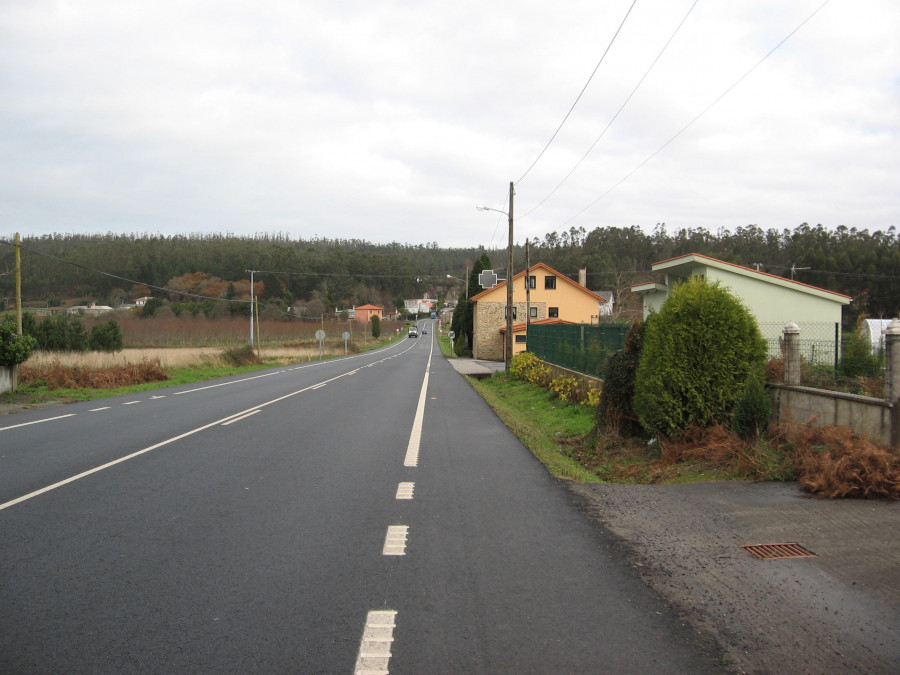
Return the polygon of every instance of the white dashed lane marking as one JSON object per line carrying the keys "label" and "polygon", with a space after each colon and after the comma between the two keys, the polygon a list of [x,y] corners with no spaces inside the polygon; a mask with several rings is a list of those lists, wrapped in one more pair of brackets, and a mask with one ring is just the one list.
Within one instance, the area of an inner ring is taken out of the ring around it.
{"label": "white dashed lane marking", "polygon": [[385,610],[381,611],[372,611],[368,613],[353,675],[388,675],[388,666],[391,655],[391,648],[393,640],[393,632],[396,625],[395,620],[397,612],[392,610]]}
{"label": "white dashed lane marking", "polygon": [[414,491],[415,483],[411,482],[402,482],[398,484],[396,495],[396,500],[412,500],[414,496]]}
{"label": "white dashed lane marking", "polygon": [[383,549],[383,555],[390,555],[401,556],[405,555],[408,531],[408,526],[397,525],[388,527]]}

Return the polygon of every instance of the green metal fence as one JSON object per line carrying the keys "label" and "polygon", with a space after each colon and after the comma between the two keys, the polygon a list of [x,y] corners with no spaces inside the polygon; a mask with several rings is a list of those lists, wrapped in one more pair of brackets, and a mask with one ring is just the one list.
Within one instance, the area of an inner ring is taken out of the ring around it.
{"label": "green metal fence", "polygon": [[[799,341],[803,360],[808,363],[816,365],[838,367],[841,351],[841,338],[840,325],[836,323],[828,323],[800,322],[799,327],[801,331]],[[782,332],[786,323],[759,323],[758,326],[763,337],[767,342],[768,346],[769,358],[781,358]]]}
{"label": "green metal fence", "polygon": [[544,361],[589,375],[600,376],[606,358],[614,352],[624,348],[625,340],[630,323],[593,325],[579,324],[532,324],[528,327],[527,342],[527,350]]}

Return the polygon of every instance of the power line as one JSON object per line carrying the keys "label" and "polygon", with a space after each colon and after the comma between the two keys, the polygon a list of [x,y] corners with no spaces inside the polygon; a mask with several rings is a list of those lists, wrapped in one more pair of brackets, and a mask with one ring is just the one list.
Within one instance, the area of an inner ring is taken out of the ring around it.
{"label": "power line", "polygon": [[735,88],[817,14],[831,1],[826,0],[754,65],[742,75],[729,87],[667,141],[615,184],[580,211],[560,225],[564,226],[590,209],[647,164],[673,142]]}
{"label": "power line", "polygon": [[538,162],[552,143],[578,103],[615,41],[637,1],[638,0],[634,0],[625,15],[590,76],[579,94],[560,124],[547,143],[533,162],[523,174],[515,183],[521,182]]}
{"label": "power line", "polygon": [[669,46],[700,0],[695,0],[683,18],[638,82],[597,138],[569,172],[556,187],[530,210],[518,217],[520,220],[531,214],[547,201],[572,175],[583,162],[612,125],[648,76]]}

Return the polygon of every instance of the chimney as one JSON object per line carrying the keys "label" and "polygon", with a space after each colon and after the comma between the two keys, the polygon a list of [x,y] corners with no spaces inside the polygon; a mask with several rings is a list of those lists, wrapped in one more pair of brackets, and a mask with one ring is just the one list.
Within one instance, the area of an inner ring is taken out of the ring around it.
{"label": "chimney", "polygon": [[584,287],[586,287],[586,278],[587,272],[586,268],[579,268],[579,284]]}

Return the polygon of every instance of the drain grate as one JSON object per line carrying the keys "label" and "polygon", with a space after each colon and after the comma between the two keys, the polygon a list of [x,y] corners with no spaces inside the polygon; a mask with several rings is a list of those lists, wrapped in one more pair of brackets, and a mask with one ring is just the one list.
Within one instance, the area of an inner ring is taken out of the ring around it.
{"label": "drain grate", "polygon": [[757,559],[775,559],[798,558],[815,557],[817,555],[807,550],[795,542],[790,543],[767,544],[755,545],[746,545],[740,546]]}

